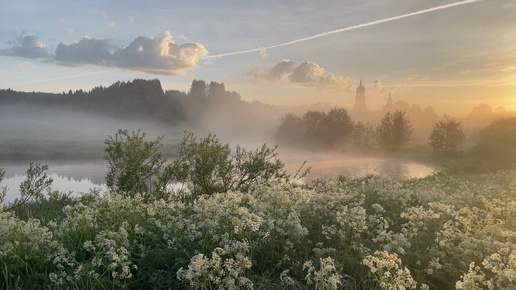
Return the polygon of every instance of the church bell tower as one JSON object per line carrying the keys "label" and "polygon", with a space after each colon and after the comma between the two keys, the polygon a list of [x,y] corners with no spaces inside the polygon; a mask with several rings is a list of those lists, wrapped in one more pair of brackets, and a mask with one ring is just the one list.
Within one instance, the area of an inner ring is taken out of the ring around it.
{"label": "church bell tower", "polygon": [[367,110],[365,100],[365,88],[362,84],[362,80],[360,80],[360,85],[357,87],[356,92],[354,108],[353,109],[357,111],[363,111]]}

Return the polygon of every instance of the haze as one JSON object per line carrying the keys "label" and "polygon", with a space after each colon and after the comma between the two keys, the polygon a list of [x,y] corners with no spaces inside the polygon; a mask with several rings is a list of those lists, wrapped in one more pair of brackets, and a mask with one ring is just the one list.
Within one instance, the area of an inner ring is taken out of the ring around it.
{"label": "haze", "polygon": [[390,91],[394,99],[425,107],[431,105],[438,113],[464,116],[475,106],[483,103],[512,110],[516,109],[515,93],[516,89],[516,4],[513,0],[481,1],[327,1],[323,4],[312,1],[264,1],[244,2],[154,1],[147,3],[136,1],[111,2],[99,1],[57,1],[45,2],[31,1],[6,1],[0,12],[0,87],[23,91],[58,92],[81,89],[88,90],[99,85],[108,86],[117,81],[129,81],[135,78],[159,78],[164,88],[187,91],[193,79],[224,82],[229,90],[240,92],[244,100],[286,105],[312,104],[318,102],[348,107],[353,105],[354,91],[361,78],[367,90],[370,109],[380,110]]}

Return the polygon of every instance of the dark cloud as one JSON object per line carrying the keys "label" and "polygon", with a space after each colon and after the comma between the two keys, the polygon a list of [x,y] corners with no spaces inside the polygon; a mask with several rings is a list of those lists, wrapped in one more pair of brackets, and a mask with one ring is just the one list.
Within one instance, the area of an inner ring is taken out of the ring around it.
{"label": "dark cloud", "polygon": [[47,45],[43,43],[37,41],[37,37],[34,35],[24,36],[19,38],[16,43],[13,47],[8,49],[0,50],[0,55],[21,57],[28,58],[47,58],[51,57],[50,53],[48,52]]}
{"label": "dark cloud", "polygon": [[34,58],[45,58],[53,60],[63,65],[79,66],[86,65],[97,65],[123,68],[155,74],[170,75],[181,75],[186,70],[196,67],[198,60],[209,53],[201,43],[187,43],[179,45],[174,42],[169,32],[165,32],[163,36],[159,38],[146,37],[142,36],[138,37],[126,47],[119,47],[107,39],[96,39],[85,37],[78,42],[70,44],[59,43],[53,55],[48,52],[46,45],[38,42],[35,36],[25,36],[19,44],[5,50],[0,50],[0,55]]}
{"label": "dark cloud", "polygon": [[294,68],[294,62],[289,60],[283,60],[283,61],[277,64],[270,69],[267,75],[267,78],[272,80],[285,78],[283,77],[290,75]]}
{"label": "dark cloud", "polygon": [[57,46],[55,53],[55,59],[59,62],[66,65],[83,65],[87,64],[100,65],[106,65],[111,63],[112,53],[117,48],[110,40],[94,39],[87,37],[85,37],[78,42],[68,45],[61,43]]}

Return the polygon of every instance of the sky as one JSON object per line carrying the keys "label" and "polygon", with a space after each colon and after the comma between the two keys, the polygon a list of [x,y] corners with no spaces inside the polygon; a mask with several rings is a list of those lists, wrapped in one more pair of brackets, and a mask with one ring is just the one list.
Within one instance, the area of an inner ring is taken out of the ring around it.
{"label": "sky", "polygon": [[319,103],[353,107],[356,86],[362,81],[366,89],[366,102],[370,110],[379,110],[391,92],[393,100],[434,107],[437,112],[455,115],[465,114],[481,102],[516,110],[516,0],[384,0],[380,1],[350,0],[285,0],[244,1],[86,0],[33,0],[15,1],[1,2],[0,17],[0,88],[27,91],[59,92],[81,89],[88,90],[98,85],[107,86],[117,81],[128,81],[138,78],[160,80],[164,89],[188,90],[193,79],[200,79],[225,83],[226,89],[240,93],[244,100],[285,105],[295,105]]}

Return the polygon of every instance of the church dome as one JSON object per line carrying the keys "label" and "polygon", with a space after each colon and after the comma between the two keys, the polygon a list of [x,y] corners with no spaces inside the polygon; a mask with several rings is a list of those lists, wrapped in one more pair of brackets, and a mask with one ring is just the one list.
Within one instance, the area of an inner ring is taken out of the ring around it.
{"label": "church dome", "polygon": [[356,91],[357,95],[364,95],[365,93],[365,88],[362,84],[362,80],[360,80],[360,84],[357,88]]}

